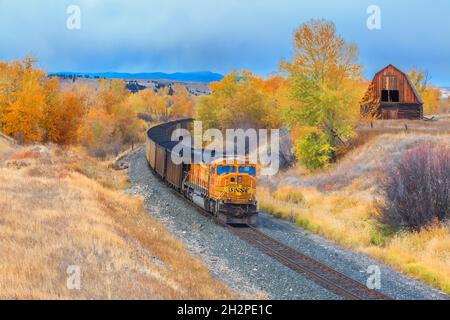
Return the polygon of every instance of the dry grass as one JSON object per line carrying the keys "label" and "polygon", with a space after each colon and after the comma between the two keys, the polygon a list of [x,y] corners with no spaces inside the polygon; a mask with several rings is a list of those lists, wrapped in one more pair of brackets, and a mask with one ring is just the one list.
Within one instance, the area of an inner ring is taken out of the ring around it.
{"label": "dry grass", "polygon": [[[278,217],[291,220],[300,226],[308,229],[314,232],[322,234],[348,247],[356,247],[360,245],[369,245],[376,240],[377,234],[375,221],[376,214],[371,200],[365,199],[364,194],[354,193],[351,196],[349,190],[345,190],[341,193],[334,192],[330,193],[321,192],[312,187],[296,188],[292,188],[297,194],[301,193],[304,201],[300,204],[295,204],[285,201],[277,199],[275,195],[265,188],[258,188],[258,195],[261,209]],[[356,189],[356,185],[351,188]]]}
{"label": "dry grass", "polygon": [[[213,299],[234,297],[223,284],[213,279],[203,264],[190,256],[184,247],[177,241],[156,221],[143,211],[142,199],[131,197],[110,187],[117,187],[126,182],[125,174],[117,179],[118,173],[110,170],[105,166],[73,152],[50,148],[50,154],[26,157],[23,153],[6,162],[0,169],[0,248],[0,299],[7,299],[173,299]],[[81,267],[81,290],[69,290],[66,285],[67,269],[71,264]]]}
{"label": "dry grass", "polygon": [[369,132],[381,134],[388,133],[396,133],[401,132],[407,130],[408,132],[421,133],[450,133],[450,115],[446,114],[441,115],[437,115],[429,117],[433,117],[434,121],[411,120],[376,120],[372,122],[373,127],[372,128],[370,122],[361,122],[358,126],[357,130],[360,132]]}
{"label": "dry grass", "polygon": [[273,197],[277,200],[297,205],[301,204],[304,200],[303,193],[298,190],[295,188],[287,186],[288,187],[282,187],[277,190],[273,193]]}
{"label": "dry grass", "polygon": [[[326,172],[310,173],[299,167],[279,175],[278,186],[272,183],[258,189],[258,195],[261,209],[276,216],[294,221],[300,226],[323,235],[341,245],[370,255],[393,266],[399,270],[424,281],[450,294],[450,225],[436,225],[420,232],[410,233],[405,232],[394,234],[385,227],[379,224],[374,202],[376,196],[378,176],[383,173],[382,167],[391,161],[395,161],[401,153],[423,141],[432,141],[450,145],[450,135],[442,134],[435,135],[427,134],[384,134],[384,135],[372,137],[366,143],[352,151]],[[289,196],[285,195],[281,199],[276,190],[282,190],[304,199],[299,205],[286,200]]]}
{"label": "dry grass", "polygon": [[12,143],[12,139],[6,136],[0,132],[0,156],[1,156],[14,150],[14,144]]}

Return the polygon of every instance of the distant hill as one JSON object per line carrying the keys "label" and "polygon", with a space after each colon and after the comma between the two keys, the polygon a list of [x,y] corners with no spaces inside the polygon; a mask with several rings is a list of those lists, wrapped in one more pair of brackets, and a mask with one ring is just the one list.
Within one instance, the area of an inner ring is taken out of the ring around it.
{"label": "distant hill", "polygon": [[56,76],[73,76],[89,78],[105,78],[109,79],[113,78],[124,79],[162,79],[175,81],[194,82],[207,82],[220,81],[223,77],[223,75],[207,71],[201,71],[199,72],[188,72],[166,73],[161,72],[145,73],[130,73],[108,72],[93,73],[71,72],[61,72],[49,73],[49,75]]}
{"label": "distant hill", "polygon": [[441,87],[440,89],[442,94],[441,98],[446,99],[450,96],[450,87]]}

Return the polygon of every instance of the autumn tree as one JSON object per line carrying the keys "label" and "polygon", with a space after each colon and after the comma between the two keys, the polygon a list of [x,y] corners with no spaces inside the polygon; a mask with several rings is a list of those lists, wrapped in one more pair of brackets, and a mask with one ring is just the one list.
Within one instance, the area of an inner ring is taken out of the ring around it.
{"label": "autumn tree", "polygon": [[76,93],[72,91],[63,91],[58,94],[58,97],[54,104],[46,104],[46,110],[48,107],[48,112],[46,112],[44,122],[47,129],[46,134],[46,141],[54,142],[59,144],[66,145],[78,143],[78,137],[79,129],[84,118],[84,110],[82,101]]}
{"label": "autumn tree", "polygon": [[17,139],[20,143],[37,142],[52,142],[60,144],[71,144],[77,142],[78,130],[84,115],[84,110],[78,95],[74,92],[65,92],[61,90],[60,83],[57,78],[50,78],[43,72],[33,66],[34,60],[31,56],[21,61],[17,61],[6,63],[0,63],[0,127],[3,132]]}
{"label": "autumn tree", "polygon": [[169,113],[169,102],[170,98],[168,94],[168,89],[163,89],[158,92],[156,92],[149,88],[148,88],[131,95],[129,98],[130,103],[133,105],[135,110],[139,113],[143,114],[148,120],[155,121],[164,121],[167,117]]}
{"label": "autumn tree", "polygon": [[183,86],[174,86],[172,95],[170,99],[170,114],[171,118],[176,119],[180,118],[193,117],[194,113],[195,102],[193,97],[191,97],[187,89]]}
{"label": "autumn tree", "polygon": [[381,118],[381,115],[378,109],[379,103],[380,103],[380,99],[375,97],[375,95],[374,84],[372,80],[369,85],[368,89],[362,99],[360,105],[361,110],[362,120],[370,121],[375,120]]}
{"label": "autumn tree", "polygon": [[42,85],[44,74],[42,71],[33,68],[33,58],[27,57],[23,62],[17,61],[9,63],[0,63],[0,70],[1,79],[0,84],[0,127],[3,132],[15,138],[22,143],[34,141],[41,141],[44,134],[41,124],[46,98],[44,89]]}
{"label": "autumn tree", "polygon": [[114,138],[113,132],[114,130],[114,117],[105,110],[107,109],[97,108],[91,108],[88,113],[82,126],[80,129],[80,141],[81,143],[91,155],[98,157],[103,158],[112,153],[120,151],[120,145]]}
{"label": "autumn tree", "polygon": [[420,70],[414,67],[408,74],[409,77],[422,99],[424,103],[424,113],[428,114],[437,112],[440,106],[441,102],[440,100],[441,94],[440,90],[434,86],[430,85],[430,78],[428,72]]}
{"label": "autumn tree", "polygon": [[211,83],[211,94],[208,96],[203,96],[199,98],[198,107],[198,118],[202,120],[205,127],[222,129],[233,128],[272,128],[278,126],[279,122],[278,112],[280,99],[279,94],[284,83],[284,79],[271,77],[266,80],[253,74],[249,71],[239,72],[233,72],[225,76],[220,82]]}
{"label": "autumn tree", "polygon": [[[298,159],[309,168],[323,167],[332,159],[337,148],[348,139],[354,135],[353,129],[359,114],[359,101],[363,93],[362,66],[357,63],[358,52],[356,44],[349,44],[340,36],[336,32],[335,26],[332,22],[320,20],[313,20],[300,26],[294,35],[295,50],[292,61],[282,61],[281,68],[287,73],[288,79],[290,104],[284,109],[284,121],[292,128],[303,127],[302,134],[296,138],[294,150]],[[316,156],[310,155],[313,149]]]}
{"label": "autumn tree", "polygon": [[80,130],[81,142],[91,155],[103,158],[109,155],[116,155],[127,145],[132,145],[142,139],[146,126],[144,122],[138,118],[138,113],[145,108],[145,101],[141,101],[141,96],[132,94],[126,89],[124,80],[106,80],[104,79],[100,81],[98,89],[94,96],[91,108],[87,112],[86,119],[84,120]]}

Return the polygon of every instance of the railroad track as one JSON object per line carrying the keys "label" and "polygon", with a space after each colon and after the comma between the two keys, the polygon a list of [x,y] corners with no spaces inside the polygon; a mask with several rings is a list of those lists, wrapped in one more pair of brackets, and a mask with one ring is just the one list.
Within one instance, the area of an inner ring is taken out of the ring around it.
{"label": "railroad track", "polygon": [[305,255],[290,247],[274,239],[257,229],[249,225],[239,226],[229,225],[221,221],[199,206],[192,202],[188,201],[182,194],[178,192],[169,184],[158,176],[154,175],[171,190],[173,194],[187,202],[203,215],[214,220],[218,224],[229,230],[234,234],[243,240],[249,243],[264,253],[291,269],[299,273],[328,290],[346,299],[353,300],[391,300],[391,298],[367,287],[359,282],[310,257]]}
{"label": "railroad track", "polygon": [[300,273],[330,291],[346,299],[355,300],[389,300],[392,299],[376,291],[371,289],[357,281],[331,268],[324,264],[289,247],[251,226],[227,226],[235,235],[248,242],[263,252],[291,269]]}

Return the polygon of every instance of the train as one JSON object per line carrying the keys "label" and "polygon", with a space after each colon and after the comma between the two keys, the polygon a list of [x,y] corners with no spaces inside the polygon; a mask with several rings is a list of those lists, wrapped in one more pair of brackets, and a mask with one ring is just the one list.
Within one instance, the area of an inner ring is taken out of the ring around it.
{"label": "train", "polygon": [[184,161],[179,164],[174,162],[171,155],[175,146],[182,140],[182,136],[176,141],[170,140],[175,129],[185,129],[191,131],[193,119],[182,119],[180,120],[172,121],[155,126],[147,130],[145,149],[146,156],[149,167],[157,176],[186,198],[224,223],[240,225],[256,225],[258,221],[258,205],[256,195],[257,169],[255,164],[251,164],[245,161],[245,157],[220,155],[213,155],[209,161],[194,162],[196,151],[205,154],[204,150],[197,150],[191,147],[190,161]]}

